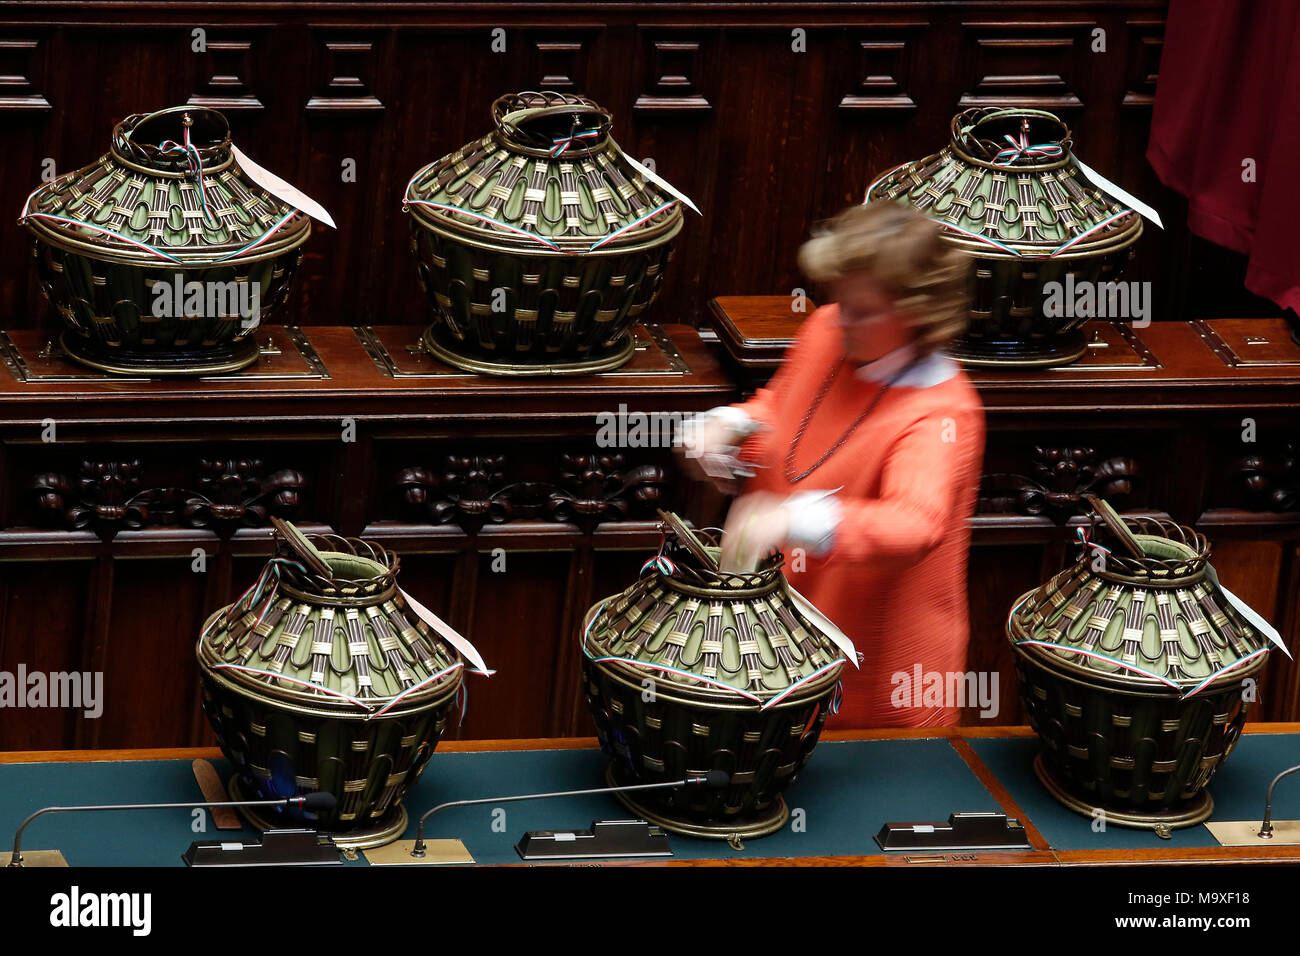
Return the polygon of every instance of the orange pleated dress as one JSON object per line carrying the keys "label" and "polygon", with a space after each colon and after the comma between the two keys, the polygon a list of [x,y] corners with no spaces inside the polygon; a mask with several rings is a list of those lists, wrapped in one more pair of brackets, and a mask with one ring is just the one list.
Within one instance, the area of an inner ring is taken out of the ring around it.
{"label": "orange pleated dress", "polygon": [[[747,438],[741,456],[759,466],[744,490],[781,494],[834,489],[842,510],[830,550],[822,557],[808,555],[801,571],[786,548],[788,580],[853,640],[862,660],[860,669],[846,668],[841,708],[828,725],[841,729],[953,725],[960,709],[923,692],[915,677],[937,674],[965,673],[969,629],[967,592],[968,518],[974,511],[984,446],[984,411],[977,393],[963,371],[927,388],[897,384],[887,390],[869,415],[828,460],[797,484],[787,480],[784,462],[801,422],[835,366],[845,361],[836,304],[813,312],[771,383],[739,408],[769,427]],[[790,473],[798,475],[835,444],[884,386],[862,378],[846,362],[806,428]]]}

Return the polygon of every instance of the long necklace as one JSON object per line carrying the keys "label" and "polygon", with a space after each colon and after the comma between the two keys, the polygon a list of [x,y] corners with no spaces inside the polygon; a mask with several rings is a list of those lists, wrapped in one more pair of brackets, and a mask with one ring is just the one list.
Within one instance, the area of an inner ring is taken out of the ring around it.
{"label": "long necklace", "polygon": [[823,464],[846,443],[855,431],[876,407],[884,395],[905,372],[915,363],[911,362],[901,368],[891,376],[835,444],[823,453],[814,464],[798,474],[794,474],[794,463],[799,445],[812,418],[828,394],[845,360],[841,360],[835,364],[803,418],[789,447],[784,464],[784,477],[791,485],[802,481]]}

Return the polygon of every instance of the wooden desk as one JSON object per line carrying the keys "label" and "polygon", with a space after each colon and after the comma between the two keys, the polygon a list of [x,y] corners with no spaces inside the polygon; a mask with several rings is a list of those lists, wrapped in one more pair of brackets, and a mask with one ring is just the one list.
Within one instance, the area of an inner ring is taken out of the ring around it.
{"label": "wooden desk", "polygon": [[[802,807],[821,835],[805,838],[783,832],[733,849],[724,842],[671,837],[677,856],[670,865],[742,866],[789,865],[894,867],[955,866],[1049,866],[1161,864],[1300,863],[1300,846],[1219,847],[1202,826],[1176,831],[1168,842],[1147,831],[1113,830],[1107,836],[1094,834],[1089,820],[1060,806],[1040,787],[1028,766],[1036,743],[1027,727],[827,732],[804,773],[787,794],[792,807]],[[44,803],[115,802],[128,799],[199,800],[188,765],[195,758],[219,760],[220,750],[180,749],[0,753],[0,826],[7,827]],[[578,789],[591,784],[603,762],[591,738],[444,742],[407,804],[409,811],[450,799],[547,790]],[[882,853],[870,839],[884,821],[929,820],[934,813],[997,808],[1025,824],[1033,850],[987,853]],[[53,817],[26,838],[28,847],[62,848],[71,863],[107,863],[95,841],[98,827],[141,826],[141,840],[157,840],[157,846],[135,846],[133,859],[139,865],[174,865],[192,838],[189,815],[137,813],[109,824],[97,815]],[[1262,813],[1264,792],[1281,756],[1300,752],[1300,724],[1252,724],[1210,788],[1219,804],[1212,820],[1255,819]],[[616,815],[621,806],[607,796],[518,804],[505,833],[486,835],[474,816],[441,817],[429,836],[464,838],[481,863],[519,862],[510,847],[523,830],[564,821],[583,825],[591,815]],[[158,772],[156,764],[131,764],[141,761],[178,761],[168,775],[173,789],[147,789],[131,778]],[[1300,819],[1300,785],[1275,794],[1275,819]],[[805,840],[821,849],[839,843],[858,852],[798,854]],[[101,767],[98,795],[76,789],[91,785],[85,767]],[[14,773],[41,780],[40,793],[25,794]],[[61,781],[67,766],[82,767],[81,784]],[[858,747],[847,762],[834,749],[847,741]],[[447,755],[483,755],[468,763]],[[980,756],[999,748],[996,762]],[[127,796],[113,796],[115,785]]]}
{"label": "wooden desk", "polygon": [[627,586],[659,539],[657,506],[691,512],[695,488],[679,480],[671,447],[604,447],[598,415],[691,413],[734,399],[736,387],[692,328],[674,324],[644,332],[635,358],[622,369],[599,375],[539,379],[491,378],[458,372],[410,350],[422,331],[418,325],[376,327],[315,326],[297,332],[326,377],[262,378],[303,368],[283,330],[272,330],[282,354],[238,375],[208,381],[128,379],[89,375],[68,362],[39,358],[44,341],[33,331],[7,333],[28,371],[64,377],[21,380],[13,354],[0,369],[0,669],[104,671],[106,711],[98,721],[44,711],[8,710],[0,724],[0,749],[195,745],[213,741],[199,705],[192,647],[205,617],[246,589],[271,549],[268,514],[289,518],[308,529],[376,539],[401,554],[403,586],[474,641],[489,661],[511,662],[490,681],[477,681],[462,733],[471,737],[571,735],[587,729],[575,640],[582,614],[599,599]]}

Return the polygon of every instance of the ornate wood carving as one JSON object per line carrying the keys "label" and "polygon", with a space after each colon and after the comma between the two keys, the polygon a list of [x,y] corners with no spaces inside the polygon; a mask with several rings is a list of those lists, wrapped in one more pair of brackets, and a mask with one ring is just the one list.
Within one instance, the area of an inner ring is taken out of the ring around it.
{"label": "ornate wood carving", "polygon": [[507,477],[526,471],[502,455],[448,455],[439,469],[417,465],[399,470],[394,482],[403,515],[412,520],[441,524],[454,523],[473,534],[488,523],[505,523],[518,520],[538,520],[573,523],[588,531],[600,522],[651,517],[663,503],[667,482],[666,469],[656,464],[629,465],[622,453],[561,453],[554,479]]}
{"label": "ornate wood carving", "polygon": [[1100,460],[1097,451],[1092,447],[1036,446],[1033,451],[1033,476],[995,472],[982,477],[977,510],[981,513],[1018,514],[1032,516],[1047,515],[1061,520],[1088,512],[1089,507],[1082,495],[1092,492],[1119,506],[1133,491],[1133,479],[1140,473],[1135,459],[1118,456]]}
{"label": "ornate wood carving", "polygon": [[256,459],[201,460],[198,464],[197,490],[174,487],[143,488],[144,467],[140,460],[84,460],[75,478],[55,471],[38,474],[32,483],[38,513],[47,523],[75,530],[93,530],[107,540],[123,529],[138,529],[148,526],[205,528],[225,535],[240,527],[262,527],[271,514],[286,518],[296,518],[307,481],[300,471],[285,468],[268,474],[263,461]]}
{"label": "ornate wood carving", "polygon": [[292,469],[282,469],[269,473],[261,459],[204,459],[199,462],[198,492],[187,497],[184,504],[184,522],[192,526],[214,529],[242,526],[262,527],[271,515],[293,519],[298,513],[308,480],[302,472]]}
{"label": "ornate wood carving", "polygon": [[1300,510],[1300,441],[1287,441],[1274,453],[1248,456],[1239,461],[1235,470],[1241,487],[1245,492],[1248,504],[1252,509],[1282,512]]}
{"label": "ornate wood carving", "polygon": [[39,512],[71,529],[92,529],[109,537],[122,528],[138,528],[143,526],[147,518],[147,509],[138,499],[141,487],[142,463],[138,459],[127,461],[82,461],[76,478],[53,472],[37,475],[33,482]]}

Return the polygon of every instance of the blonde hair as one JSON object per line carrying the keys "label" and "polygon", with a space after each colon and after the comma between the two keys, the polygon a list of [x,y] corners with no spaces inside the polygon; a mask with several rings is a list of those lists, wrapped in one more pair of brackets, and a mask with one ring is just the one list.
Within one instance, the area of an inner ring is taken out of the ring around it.
{"label": "blonde hair", "polygon": [[916,348],[924,355],[941,349],[966,330],[968,319],[968,257],[942,239],[938,225],[910,207],[886,200],[847,208],[828,223],[824,230],[802,245],[798,258],[801,269],[816,282],[832,282],[863,271],[870,274],[885,287],[916,334]]}

